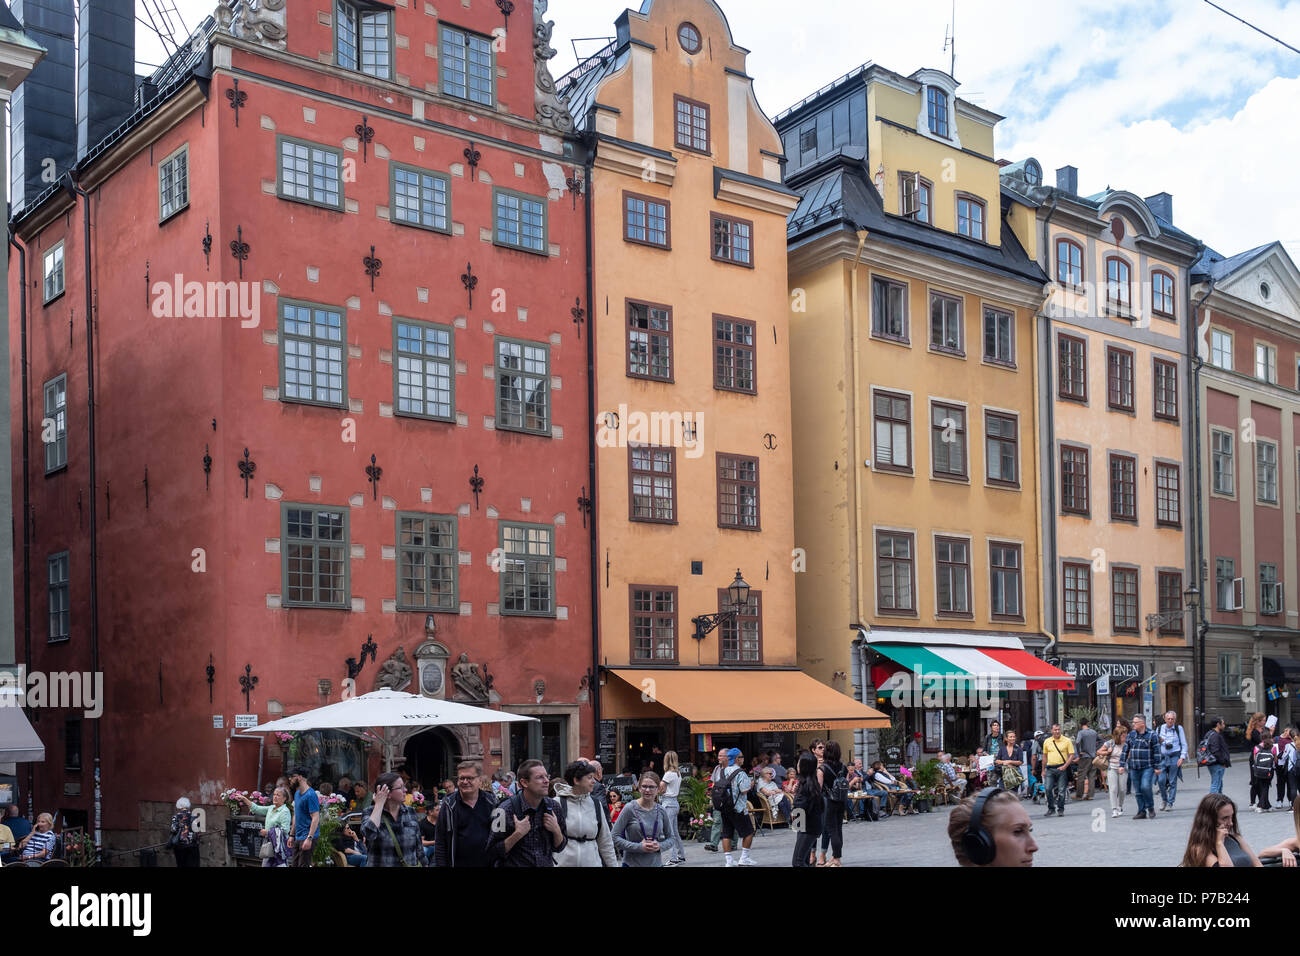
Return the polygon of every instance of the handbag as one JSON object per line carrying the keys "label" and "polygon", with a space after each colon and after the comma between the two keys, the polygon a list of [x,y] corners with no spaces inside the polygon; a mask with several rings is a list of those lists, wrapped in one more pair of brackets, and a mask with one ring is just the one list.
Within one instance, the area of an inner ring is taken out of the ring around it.
{"label": "handbag", "polygon": [[1020,786],[1023,782],[1023,777],[1018,768],[1012,765],[1002,767],[1002,778],[1003,786],[1008,789],[1014,789]]}
{"label": "handbag", "polygon": [[269,837],[263,841],[259,850],[259,858],[267,860],[274,858],[274,849],[272,839]]}
{"label": "handbag", "polygon": [[1110,747],[1106,747],[1094,757],[1092,761],[1092,768],[1102,774],[1106,773],[1109,767],[1110,751]]}

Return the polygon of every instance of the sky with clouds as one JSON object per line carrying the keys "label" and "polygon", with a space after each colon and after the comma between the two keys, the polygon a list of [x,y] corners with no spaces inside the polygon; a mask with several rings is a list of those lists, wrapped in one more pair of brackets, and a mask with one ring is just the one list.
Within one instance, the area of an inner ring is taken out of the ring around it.
{"label": "sky with clouds", "polygon": [[[1007,117],[997,129],[997,157],[1015,160],[1034,155],[1051,181],[1053,169],[1066,164],[1078,166],[1080,191],[1086,195],[1111,186],[1146,196],[1163,191],[1173,194],[1175,224],[1227,255],[1280,238],[1300,263],[1300,189],[1295,181],[1300,145],[1300,56],[1198,0],[955,0],[958,95]],[[806,0],[719,0],[738,44],[752,51],[747,65],[760,103],[770,116],[868,60],[905,75],[923,67],[950,68],[943,42],[954,17],[953,0],[909,0],[905,2]],[[555,21],[553,74],[559,75],[576,63],[572,40],[613,35],[613,23],[628,3],[618,0],[551,0],[547,18]],[[1221,6],[1300,48],[1300,0],[1215,0]],[[174,0],[190,29],[216,6],[211,0]],[[137,53],[144,62],[159,62],[158,43],[141,27]],[[590,52],[596,44],[578,44],[579,51]]]}

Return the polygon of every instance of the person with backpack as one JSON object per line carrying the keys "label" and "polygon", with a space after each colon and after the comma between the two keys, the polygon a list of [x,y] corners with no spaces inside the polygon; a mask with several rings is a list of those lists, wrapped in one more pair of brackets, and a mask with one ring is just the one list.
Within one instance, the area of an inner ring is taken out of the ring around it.
{"label": "person with backpack", "polygon": [[[712,823],[709,838],[705,844],[704,849],[711,852],[716,852],[721,841],[722,825],[721,811],[715,802],[712,811]],[[710,791],[717,786],[720,779],[727,771],[731,764],[730,749],[722,746],[717,753],[717,763],[710,776]]]}
{"label": "person with backpack", "polygon": [[1186,738],[1183,727],[1177,723],[1177,713],[1171,710],[1165,713],[1163,723],[1157,730],[1157,762],[1155,774],[1162,803],[1162,811],[1172,810],[1176,797],[1178,781],[1181,775],[1181,769],[1188,756]]}
{"label": "person with backpack", "polygon": [[171,836],[168,844],[174,854],[177,867],[200,867],[200,850],[198,842],[198,832],[194,829],[191,804],[188,798],[182,796],[176,803],[177,812],[173,816],[171,824]]}
{"label": "person with backpack", "polygon": [[1278,751],[1267,729],[1262,732],[1260,743],[1253,750],[1251,760],[1252,791],[1256,799],[1255,813],[1270,812],[1272,808],[1269,797],[1273,778],[1277,768]]}
{"label": "person with backpack", "polygon": [[[747,793],[752,788],[752,781],[743,769],[743,755],[738,748],[733,748],[727,753],[731,764],[714,785],[711,796],[713,807],[720,812],[722,823],[722,847],[725,858],[725,865],[729,867],[739,865],[750,866],[757,865],[749,855],[754,835],[754,827],[748,811]],[[742,854],[738,865],[732,856],[732,843],[738,835],[742,842]]]}
{"label": "person with backpack", "polygon": [[1198,765],[1208,767],[1211,777],[1210,793],[1221,793],[1224,774],[1231,763],[1230,754],[1223,733],[1225,723],[1222,717],[1215,716],[1211,720],[1211,727],[1197,749]]}
{"label": "person with backpack", "polygon": [[[825,742],[822,765],[818,770],[818,779],[825,803],[820,849],[817,855],[817,866],[841,866],[843,843],[843,819],[849,791],[847,770],[841,761],[842,746],[835,740]],[[826,853],[830,848],[829,859]]]}
{"label": "person with backpack", "polygon": [[797,833],[792,858],[792,867],[812,867],[812,854],[822,830],[822,825],[827,804],[818,780],[817,760],[810,752],[800,754],[797,763],[797,782],[794,799],[794,819],[800,822],[795,827]]}
{"label": "person with backpack", "polygon": [[515,777],[520,791],[498,806],[488,847],[495,865],[506,867],[551,867],[555,865],[555,854],[564,849],[567,841],[564,817],[565,808],[562,802],[548,798],[549,777],[543,761],[530,758],[521,764]]}
{"label": "person with backpack", "polygon": [[667,811],[657,801],[661,780],[655,772],[647,770],[642,773],[638,783],[639,799],[627,804],[615,823],[613,831],[613,843],[623,854],[623,867],[662,867],[661,842],[667,840],[670,826]]}
{"label": "person with backpack", "polygon": [[1275,799],[1281,809],[1290,806],[1296,795],[1292,782],[1292,776],[1291,769],[1296,750],[1295,739],[1292,728],[1284,728],[1276,743],[1277,757],[1277,764],[1276,775],[1277,786]]}
{"label": "person with backpack", "polygon": [[555,865],[559,867],[614,867],[618,865],[611,828],[602,809],[594,800],[595,770],[588,762],[580,760],[568,764],[563,773],[564,781],[555,785],[555,796],[563,803],[567,842],[563,850],[555,853]]}

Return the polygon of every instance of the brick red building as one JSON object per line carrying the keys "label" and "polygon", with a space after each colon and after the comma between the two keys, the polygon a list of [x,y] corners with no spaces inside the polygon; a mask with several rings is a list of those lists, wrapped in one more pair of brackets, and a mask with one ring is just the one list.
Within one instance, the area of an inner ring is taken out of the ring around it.
{"label": "brick red building", "polygon": [[[69,177],[89,197],[95,418],[92,480],[83,196],[59,185],[20,197],[12,225],[27,254],[30,588],[23,596],[21,560],[15,592],[31,609],[31,669],[104,671],[103,719],[51,708],[32,714],[48,755],[32,779],[35,806],[95,826],[95,754],[99,753],[104,841],[109,848],[155,842],[178,795],[213,806],[221,789],[273,779],[282,769],[277,746],[236,736],[236,714],[266,720],[340,699],[351,658],[362,663],[355,692],[369,692],[387,658],[403,647],[412,692],[474,700],[475,681],[455,678],[462,653],[488,680],[491,705],[543,718],[503,734],[493,726],[426,732],[396,747],[416,777],[432,784],[466,754],[483,754],[488,770],[539,755],[554,767],[592,748],[590,538],[579,502],[589,481],[585,311],[584,202],[572,192],[584,159],[548,83],[546,28],[526,3],[508,17],[489,0],[450,5],[267,1],[253,14],[236,2],[138,90],[130,117],[106,117]],[[302,741],[300,757],[327,778],[348,771],[372,779],[380,761],[342,736]],[[17,348],[11,366],[15,419],[24,404]],[[14,437],[15,501],[20,500],[22,447]],[[91,520],[98,554],[92,609]],[[8,279],[16,305],[20,281],[15,258]],[[19,308],[13,309],[11,338],[19,342]],[[55,424],[42,447],[41,419]]]}

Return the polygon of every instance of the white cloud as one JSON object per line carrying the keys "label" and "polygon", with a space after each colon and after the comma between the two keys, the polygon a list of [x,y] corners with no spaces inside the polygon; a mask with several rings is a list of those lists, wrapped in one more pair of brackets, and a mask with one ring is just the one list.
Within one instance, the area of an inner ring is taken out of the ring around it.
{"label": "white cloud", "polygon": [[[1165,190],[1174,194],[1177,225],[1227,254],[1281,237],[1300,253],[1300,196],[1292,169],[1300,140],[1296,105],[1300,100],[1300,57],[1197,0],[962,0],[957,6],[957,72],[961,95],[1007,117],[998,130],[999,156],[1014,159],[1034,154],[1048,170],[1067,163],[1080,167],[1081,189],[1091,193],[1109,185],[1146,195]],[[720,0],[738,44],[751,50],[748,66],[760,101],[770,116],[868,60],[905,75],[923,66],[949,67],[943,45],[953,8],[950,0],[845,3],[835,0]],[[573,66],[572,38],[613,35],[615,20],[628,4],[619,0],[551,0],[547,18],[555,21],[556,74]],[[1300,0],[1232,0],[1221,5],[1300,47]],[[191,29],[216,6],[213,0],[178,0],[179,10]],[[156,64],[162,54],[141,28],[139,58]],[[519,0],[513,19],[527,17],[529,0]]]}

